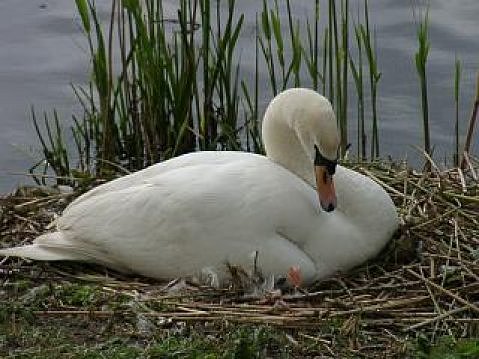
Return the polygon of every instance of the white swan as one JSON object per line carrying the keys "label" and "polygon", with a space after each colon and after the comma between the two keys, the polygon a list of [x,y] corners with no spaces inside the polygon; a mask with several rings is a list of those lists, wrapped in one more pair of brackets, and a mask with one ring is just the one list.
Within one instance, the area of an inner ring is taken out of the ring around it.
{"label": "white swan", "polygon": [[[396,210],[388,194],[376,183],[367,177],[335,164],[338,142],[336,119],[328,99],[311,90],[297,88],[285,91],[273,99],[266,111],[263,122],[263,138],[267,156],[238,152],[197,152],[180,156],[102,185],[84,194],[69,205],[55,224],[57,231],[40,236],[30,245],[1,250],[0,255],[25,257],[38,260],[74,260],[94,262],[123,271],[128,271],[163,279],[197,275],[203,271],[213,271],[221,282],[227,278],[226,262],[251,269],[255,252],[258,256],[258,266],[265,275],[285,276],[290,268],[300,268],[305,283],[327,276],[338,270],[346,270],[377,254],[390,238],[398,223]],[[331,179],[335,169],[334,184]]]}

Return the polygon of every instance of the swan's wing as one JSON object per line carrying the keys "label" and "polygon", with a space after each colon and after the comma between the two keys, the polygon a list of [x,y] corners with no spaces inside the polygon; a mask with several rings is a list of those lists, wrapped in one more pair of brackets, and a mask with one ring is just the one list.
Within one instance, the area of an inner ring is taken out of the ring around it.
{"label": "swan's wing", "polygon": [[[125,188],[102,192],[72,204],[58,221],[58,228],[68,240],[88,243],[104,250],[128,265],[133,252],[136,258],[142,258],[143,263],[136,263],[139,272],[152,276],[156,276],[152,269],[165,276],[190,272],[208,264],[223,264],[229,258],[235,262],[246,261],[254,250],[261,249],[261,258],[272,263],[280,257],[272,244],[266,249],[265,239],[278,237],[278,230],[299,242],[304,233],[308,218],[305,212],[313,210],[310,195],[314,197],[314,190],[305,191],[307,185],[294,176],[261,156],[248,156],[241,161],[224,163],[220,166],[210,163],[197,163],[168,170]],[[301,259],[290,252],[289,262],[308,262],[305,258]],[[301,243],[294,244],[301,253]]]}
{"label": "swan's wing", "polygon": [[246,154],[233,158],[227,154],[208,158],[200,156],[201,161],[191,159],[184,165],[169,166],[165,171],[152,171],[137,181],[127,180],[122,186],[117,183],[103,188],[72,203],[57,221],[57,232],[41,236],[30,246],[8,249],[0,254],[21,256],[42,260],[79,260],[99,263],[121,270],[131,269],[138,273],[157,278],[188,276],[213,267],[224,277],[227,273],[225,263],[232,263],[251,269],[254,253],[258,252],[260,269],[266,274],[285,275],[291,266],[300,266],[305,280],[311,280],[316,272],[315,265],[304,251],[300,238],[305,238],[306,225],[315,212],[310,198],[315,198],[314,191],[295,176],[263,157]]}
{"label": "swan's wing", "polygon": [[201,164],[209,166],[220,166],[226,163],[230,163],[241,160],[248,156],[263,157],[256,155],[242,152],[226,151],[203,151],[201,152],[194,152],[182,155],[163,162],[161,162],[126,176],[121,177],[99,186],[87,192],[75,200],[74,203],[78,203],[99,195],[113,192],[131,187],[146,182],[155,177],[167,174],[168,172],[175,171],[179,169],[184,169]]}
{"label": "swan's wing", "polygon": [[78,241],[71,241],[65,238],[61,232],[46,233],[36,238],[32,244],[9,248],[0,249],[0,256],[6,256],[19,257],[42,261],[80,261],[94,263],[103,265],[107,267],[115,269],[122,272],[130,272],[130,270],[121,264],[114,258],[107,253],[96,247],[90,244]]}
{"label": "swan's wing", "polygon": [[[183,221],[183,225],[196,222],[209,224],[222,221],[224,217],[239,216],[251,216],[251,219],[257,219],[257,212],[270,219],[274,219],[277,211],[283,212],[288,201],[283,199],[289,193],[284,184],[278,182],[277,167],[264,157],[244,153],[238,158],[233,151],[220,156],[211,157],[209,152],[204,156],[191,156],[181,165],[172,160],[172,165],[165,167],[163,171],[158,165],[148,168],[145,176],[135,176],[146,172],[142,171],[129,176],[121,183],[118,179],[89,192],[72,203],[63,213],[57,222],[59,230],[68,230],[74,228],[77,233],[87,233],[89,228],[97,229],[104,227],[110,233],[117,228],[122,228],[128,225],[141,232],[156,229],[163,224],[176,222],[178,218],[188,218],[187,222]],[[277,207],[280,202],[284,203],[284,207]]]}

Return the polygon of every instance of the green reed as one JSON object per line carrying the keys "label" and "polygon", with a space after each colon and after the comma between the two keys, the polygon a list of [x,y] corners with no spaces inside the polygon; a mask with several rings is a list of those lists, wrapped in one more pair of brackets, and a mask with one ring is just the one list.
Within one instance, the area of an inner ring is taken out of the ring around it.
{"label": "green reed", "polygon": [[261,133],[258,110],[259,98],[259,44],[260,40],[258,32],[258,20],[256,20],[255,39],[255,66],[253,88],[253,94],[251,95],[248,84],[245,80],[241,81],[242,92],[244,97],[243,108],[245,126],[249,135],[250,136],[246,136],[246,150],[249,152],[265,153],[263,144],[261,140]]}
{"label": "green reed", "polygon": [[[271,86],[273,96],[290,86],[301,86],[300,71],[302,63],[302,56],[303,48],[300,35],[299,20],[294,23],[291,10],[290,0],[286,0],[288,24],[288,30],[290,37],[289,48],[291,52],[291,56],[288,60],[285,55],[286,47],[282,32],[282,23],[277,0],[274,1],[273,8],[269,8],[268,1],[263,0],[263,9],[261,13],[261,32],[259,35],[259,42],[264,59],[266,64]],[[291,82],[291,76],[293,76],[293,81]]]}
{"label": "green reed", "polygon": [[[341,84],[340,77],[340,56],[339,56],[337,14],[335,0],[328,0],[328,42],[327,46],[328,50],[328,58],[329,92],[329,99],[332,104],[340,103],[339,99],[340,95],[339,85]],[[342,123],[337,116],[339,127]],[[335,106],[337,112],[340,108]]]}
{"label": "green reed", "polygon": [[[428,27],[429,23],[428,16],[428,9],[418,25],[417,35],[418,43],[418,49],[415,55],[415,63],[420,82],[420,86],[422,105],[423,130],[424,140],[424,151],[429,155],[431,155],[431,151],[429,127],[428,93],[427,88],[427,74],[426,70],[427,60],[430,48],[430,44],[428,32]],[[428,169],[429,165],[426,166]]]}
{"label": "green reed", "polygon": [[323,39],[323,59],[322,76],[323,92],[329,99],[336,110],[336,115],[341,139],[340,156],[344,155],[348,146],[348,120],[347,116],[348,102],[348,82],[350,57],[349,44],[349,0],[342,0],[337,7],[335,1],[328,0],[328,21]]}
{"label": "green reed", "polygon": [[341,3],[341,8],[340,12],[341,16],[341,64],[342,68],[341,77],[342,82],[339,88],[341,93],[339,107],[339,111],[340,115],[339,120],[341,124],[340,138],[341,140],[341,154],[344,155],[349,145],[348,138],[348,116],[347,112],[348,108],[348,85],[349,63],[349,16],[349,0],[343,0]]}
{"label": "green reed", "polygon": [[455,137],[454,156],[454,165],[459,167],[459,109],[460,91],[461,69],[461,64],[460,60],[456,58],[455,62],[454,81],[454,91],[455,113],[455,120],[454,133]]}
{"label": "green reed", "polygon": [[329,57],[330,59],[329,52],[329,35],[328,28],[326,27],[323,35],[322,42],[322,51],[323,49],[322,58],[322,94],[326,96],[327,92],[327,88],[328,84],[327,80]]}
{"label": "green reed", "polygon": [[465,168],[468,162],[466,157],[469,153],[472,144],[473,134],[475,128],[478,115],[479,107],[479,71],[476,76],[476,88],[475,99],[474,99],[472,112],[469,123],[467,132],[465,138],[464,148],[462,152],[461,168]]}
{"label": "green reed", "polygon": [[368,0],[365,0],[364,5],[364,11],[365,25],[360,24],[360,31],[368,63],[369,73],[370,92],[371,98],[372,117],[371,140],[371,150],[370,155],[371,159],[376,159],[379,155],[379,140],[377,106],[377,96],[378,84],[381,77],[381,72],[378,71],[377,52],[375,46],[375,42],[371,33],[369,18],[369,13]]}
{"label": "green reed", "polygon": [[[112,54],[106,52],[102,33],[93,3],[86,0],[77,0],[77,6],[82,18],[83,27],[89,41],[94,77],[92,90],[77,89],[76,92],[87,116],[84,122],[74,122],[79,134],[85,133],[85,127],[93,131],[93,142],[100,145],[94,154],[108,166],[108,162],[120,163],[129,169],[137,169],[168,158],[197,149],[240,149],[237,132],[239,100],[239,67],[234,56],[236,44],[244,21],[243,14],[237,20],[234,15],[235,1],[229,0],[226,20],[223,24],[219,15],[219,3],[215,6],[207,0],[195,1],[181,0],[176,19],[164,19],[162,2],[148,0],[144,9],[140,6],[140,2],[135,0],[114,1],[115,12],[112,12],[111,29],[116,21],[116,35],[110,29],[108,42],[117,41],[121,59],[120,74],[113,82]],[[195,42],[199,25],[194,22],[200,12],[203,24],[200,29],[203,46],[198,47]],[[218,22],[214,34],[210,24],[215,17]],[[79,140],[86,145],[85,136],[78,136]],[[202,75],[202,88],[198,80],[200,71]],[[95,25],[92,29],[89,25],[91,20]]]}
{"label": "green reed", "polygon": [[352,58],[350,58],[350,65],[353,78],[355,85],[357,97],[357,114],[358,118],[357,131],[357,158],[364,160],[367,158],[366,151],[366,143],[365,120],[364,92],[363,69],[363,43],[360,26],[355,24],[354,31],[358,53],[357,58],[357,66]]}
{"label": "green reed", "polygon": [[[309,17],[306,21],[306,26],[308,45],[307,49],[303,46],[303,52],[307,70],[312,81],[312,86],[316,91],[320,91],[320,85],[323,84],[323,94],[324,92],[324,67],[323,69],[323,73],[319,72],[320,56],[319,50],[320,50],[319,26],[320,10],[320,4],[319,0],[315,0],[314,15],[312,23],[310,22]],[[325,53],[322,57],[326,58]]]}
{"label": "green reed", "polygon": [[45,175],[50,167],[59,178],[58,183],[61,184],[65,184],[69,182],[63,178],[70,175],[70,165],[67,150],[67,146],[64,140],[64,136],[60,124],[57,111],[53,110],[53,128],[46,112],[44,114],[44,124],[45,132],[40,131],[39,121],[32,106],[31,113],[34,127],[43,150],[44,159],[43,159],[32,166],[28,171],[33,174],[37,169],[42,167],[42,176],[38,178],[37,177],[33,177],[37,183],[45,185]]}
{"label": "green reed", "polygon": [[[81,115],[73,116],[72,129],[74,145],[73,150],[58,140],[45,141],[35,116],[34,121],[46,160],[57,174],[68,176],[75,168],[90,175],[108,177],[117,172],[119,165],[130,172],[184,153],[199,150],[244,150],[263,153],[260,126],[259,75],[265,70],[272,96],[289,87],[305,85],[317,89],[330,99],[336,111],[341,140],[340,155],[344,155],[348,145],[348,111],[349,101],[348,82],[351,70],[358,101],[358,157],[366,159],[366,138],[371,137],[371,159],[379,156],[377,90],[380,77],[375,46],[370,28],[368,2],[364,0],[364,13],[353,28],[356,41],[350,44],[350,17],[349,0],[328,1],[328,22],[322,35],[319,30],[320,0],[313,2],[314,14],[307,18],[305,28],[293,14],[293,1],[284,0],[286,14],[280,14],[279,0],[263,0],[262,8],[257,15],[254,46],[254,76],[248,79],[240,70],[241,53],[238,48],[238,40],[243,30],[244,15],[235,13],[236,0],[179,0],[177,14],[172,18],[165,18],[162,0],[112,0],[111,17],[107,27],[100,24],[94,0],[75,0],[90,54],[92,76],[88,86],[74,86],[73,90],[83,110]],[[366,133],[365,94],[363,70],[368,65],[372,114],[370,137]],[[52,132],[51,127],[57,129],[58,117],[51,119],[46,116],[43,126],[54,139],[60,131]],[[355,46],[358,51],[351,51],[350,46]]]}

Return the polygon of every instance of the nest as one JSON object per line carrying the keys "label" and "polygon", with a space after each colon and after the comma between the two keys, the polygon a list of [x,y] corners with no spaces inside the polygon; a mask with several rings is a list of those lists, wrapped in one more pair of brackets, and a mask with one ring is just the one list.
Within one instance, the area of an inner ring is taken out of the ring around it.
{"label": "nest", "polygon": [[[63,283],[94,283],[98,291],[130,298],[139,305],[113,308],[102,306],[85,308],[80,305],[63,306],[56,303],[41,309],[32,308],[31,314],[39,318],[87,316],[90,320],[108,317],[137,318],[139,314],[154,324],[157,329],[168,329],[175,325],[195,326],[202,325],[265,325],[283,330],[301,358],[313,353],[303,343],[314,343],[314,354],[329,357],[359,356],[366,357],[403,357],[408,354],[410,340],[424,339],[433,342],[444,336],[471,338],[479,336],[479,190],[476,170],[478,163],[472,159],[465,170],[457,169],[441,170],[433,163],[429,172],[417,173],[404,165],[376,163],[346,165],[371,177],[386,189],[396,204],[401,220],[400,230],[387,247],[377,258],[347,273],[339,273],[310,287],[286,291],[265,288],[240,269],[231,267],[233,282],[228,290],[193,284],[181,279],[164,284],[141,278],[125,277],[98,267],[78,264],[34,263],[18,259],[4,259],[0,265],[2,286],[29,277],[32,288],[46,282]],[[42,188],[23,188],[0,201],[0,235],[3,247],[27,243],[46,230],[48,225],[77,194]],[[3,301],[12,300],[7,292],[2,292]]]}

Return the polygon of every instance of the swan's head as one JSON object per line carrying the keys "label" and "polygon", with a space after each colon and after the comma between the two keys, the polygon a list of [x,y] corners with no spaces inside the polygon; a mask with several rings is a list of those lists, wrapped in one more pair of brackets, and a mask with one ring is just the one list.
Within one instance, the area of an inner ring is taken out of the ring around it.
{"label": "swan's head", "polygon": [[330,102],[324,97],[312,90],[300,88],[295,88],[284,91],[274,98],[267,109],[263,123],[263,139],[268,156],[279,162],[316,187],[322,208],[329,212],[336,208],[336,197],[333,178],[335,172],[339,142],[338,130],[335,116]]}
{"label": "swan's head", "polygon": [[336,168],[337,160],[331,160],[323,156],[321,152],[317,146],[315,146],[316,153],[314,162],[316,185],[317,190],[321,206],[325,211],[330,212],[336,208],[337,202],[333,178]]}
{"label": "swan's head", "polygon": [[337,202],[333,178],[336,168],[339,142],[339,138],[336,119],[330,102],[324,97],[313,91],[307,90],[301,98],[299,102],[303,109],[295,120],[294,127],[301,144],[311,160],[314,166],[314,170],[316,186],[321,206],[325,211],[329,212],[333,211],[336,207]]}

